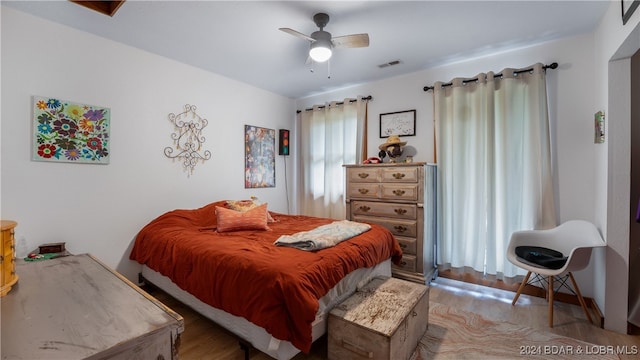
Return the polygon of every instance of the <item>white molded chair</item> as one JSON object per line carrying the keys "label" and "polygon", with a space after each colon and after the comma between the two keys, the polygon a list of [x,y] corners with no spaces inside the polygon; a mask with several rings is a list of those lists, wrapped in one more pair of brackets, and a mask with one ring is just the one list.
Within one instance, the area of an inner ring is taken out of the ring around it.
{"label": "white molded chair", "polygon": [[[593,248],[606,246],[598,230],[592,223],[581,220],[570,220],[552,229],[544,230],[530,230],[513,232],[507,251],[507,259],[515,265],[528,271],[511,304],[515,305],[521,293],[527,284],[532,273],[537,274],[536,277],[546,277],[548,292],[547,299],[549,303],[549,327],[553,327],[553,310],[554,278],[559,279],[561,285],[570,289],[566,283],[566,277],[570,279],[574,289],[574,293],[577,297],[589,321],[593,323],[585,302],[574,278],[572,272],[581,270],[588,266]],[[517,256],[515,250],[519,246],[537,246],[552,249],[560,252],[569,258],[561,269],[552,269],[539,266]]]}

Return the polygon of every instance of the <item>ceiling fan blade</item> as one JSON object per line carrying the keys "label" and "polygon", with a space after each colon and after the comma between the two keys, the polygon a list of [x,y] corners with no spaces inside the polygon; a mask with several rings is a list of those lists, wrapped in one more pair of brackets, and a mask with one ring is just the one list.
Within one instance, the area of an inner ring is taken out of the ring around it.
{"label": "ceiling fan blade", "polygon": [[310,41],[314,41],[316,40],[309,36],[292,29],[288,28],[280,28],[278,29],[282,31],[288,33],[297,37]]}
{"label": "ceiling fan blade", "polygon": [[369,38],[368,34],[364,33],[362,34],[356,34],[340,36],[332,38],[332,42],[335,48],[348,48],[369,47]]}

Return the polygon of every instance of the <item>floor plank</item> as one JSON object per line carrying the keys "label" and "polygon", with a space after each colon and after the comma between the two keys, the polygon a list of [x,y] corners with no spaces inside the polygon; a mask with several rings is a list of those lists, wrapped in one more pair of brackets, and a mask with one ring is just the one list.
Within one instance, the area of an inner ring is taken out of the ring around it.
{"label": "floor plank", "polygon": [[[522,294],[515,307],[511,305],[514,292],[442,278],[438,278],[430,286],[430,301],[445,304],[459,309],[477,313],[491,320],[512,322],[574,338],[613,349],[626,346],[630,353],[640,348],[640,335],[625,335],[602,329],[589,323],[579,306],[565,303],[556,303],[554,307],[554,328],[548,328],[548,308],[546,299]],[[185,330],[181,337],[179,355],[181,360],[215,359],[220,360],[244,360],[244,351],[240,348],[238,340],[235,336],[160,290],[156,289],[145,289],[175,311],[185,318]],[[326,337],[322,337],[313,344],[310,354],[299,353],[293,360],[326,360]],[[249,359],[256,360],[270,360],[270,357],[252,348]],[[623,354],[620,359],[635,359],[639,355]]]}

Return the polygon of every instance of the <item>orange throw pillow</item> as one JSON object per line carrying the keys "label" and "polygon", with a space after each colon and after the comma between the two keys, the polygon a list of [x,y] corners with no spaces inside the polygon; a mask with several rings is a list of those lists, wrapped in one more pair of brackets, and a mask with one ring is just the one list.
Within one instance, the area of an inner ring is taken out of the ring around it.
{"label": "orange throw pillow", "polygon": [[252,209],[242,212],[216,206],[217,228],[217,232],[225,232],[245,230],[268,230],[267,221],[267,204],[263,204]]}

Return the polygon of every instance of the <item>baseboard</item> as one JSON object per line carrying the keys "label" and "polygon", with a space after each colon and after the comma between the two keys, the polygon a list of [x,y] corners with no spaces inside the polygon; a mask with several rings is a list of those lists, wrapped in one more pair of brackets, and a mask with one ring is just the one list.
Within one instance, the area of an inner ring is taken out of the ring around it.
{"label": "baseboard", "polygon": [[594,323],[599,327],[604,329],[604,317],[599,308],[595,300],[591,299],[586,303],[588,304],[594,318]]}
{"label": "baseboard", "polygon": [[[496,279],[495,276],[480,276],[477,274],[461,271],[456,271],[449,269],[444,270],[440,269],[438,275],[441,277],[465,282],[514,292],[517,292],[520,282],[515,282],[508,283],[502,280]],[[587,297],[583,297],[591,313],[595,317],[594,321],[595,325],[604,328],[604,318],[594,299]],[[547,298],[547,292],[541,288],[529,284],[523,289],[522,294],[544,298]],[[557,293],[554,297],[554,301],[562,302],[580,306],[577,296],[573,294],[563,293]]]}

